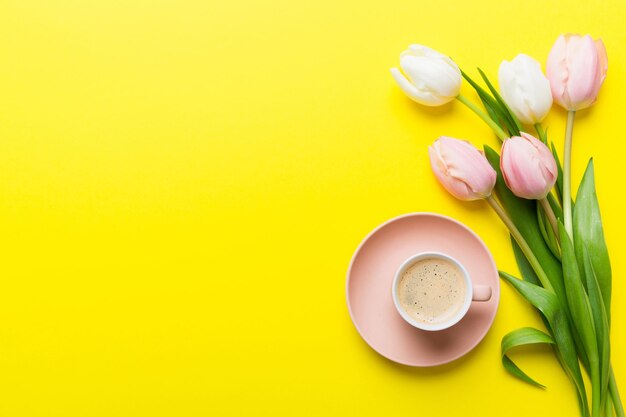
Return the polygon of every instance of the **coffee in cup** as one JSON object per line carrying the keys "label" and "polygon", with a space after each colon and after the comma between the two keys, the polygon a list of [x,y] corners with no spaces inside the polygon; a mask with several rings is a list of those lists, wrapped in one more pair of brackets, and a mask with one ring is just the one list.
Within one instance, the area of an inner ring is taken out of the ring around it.
{"label": "coffee in cup", "polygon": [[400,314],[409,324],[424,330],[442,330],[455,324],[463,318],[469,309],[472,301],[488,301],[491,296],[491,288],[487,286],[472,285],[469,274],[463,266],[453,258],[441,253],[431,252],[417,254],[406,260],[397,271],[393,283],[392,294],[395,306]]}
{"label": "coffee in cup", "polygon": [[439,324],[447,321],[458,313],[462,309],[467,291],[462,271],[456,265],[445,259],[431,257],[418,260],[407,268],[402,275],[397,287],[398,300],[403,310],[413,319],[424,324]]}

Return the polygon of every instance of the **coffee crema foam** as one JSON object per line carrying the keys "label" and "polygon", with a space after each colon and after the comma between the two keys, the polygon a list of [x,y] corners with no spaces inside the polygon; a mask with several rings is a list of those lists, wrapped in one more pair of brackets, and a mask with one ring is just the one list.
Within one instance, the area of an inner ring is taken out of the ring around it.
{"label": "coffee crema foam", "polygon": [[416,262],[406,269],[401,278],[397,288],[398,299],[401,307],[410,317],[419,322],[426,324],[436,324],[446,322],[456,315],[463,306],[467,290],[462,271],[451,262],[438,258],[426,258]]}

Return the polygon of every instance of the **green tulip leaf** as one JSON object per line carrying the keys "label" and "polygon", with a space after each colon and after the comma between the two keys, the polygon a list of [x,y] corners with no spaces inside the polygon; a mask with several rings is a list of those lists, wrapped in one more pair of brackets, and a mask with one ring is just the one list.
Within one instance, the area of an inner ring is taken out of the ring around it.
{"label": "green tulip leaf", "polygon": [[596,334],[597,343],[599,352],[600,370],[600,380],[601,404],[605,404],[607,399],[609,377],[610,375],[610,334],[609,325],[604,303],[602,299],[602,294],[587,249],[583,247],[583,259],[586,281]]}
{"label": "green tulip leaf", "polygon": [[561,241],[563,272],[566,294],[573,325],[581,339],[583,347],[589,360],[589,370],[591,375],[592,389],[592,416],[599,416],[600,411],[602,391],[601,386],[598,344],[591,304],[587,294],[580,274],[573,244],[563,224],[559,221],[559,230]]}
{"label": "green tulip leaf", "polygon": [[578,190],[573,217],[574,245],[580,269],[584,271],[584,249],[586,248],[598,282],[609,323],[610,324],[610,313],[612,285],[612,276],[609,256],[604,236],[600,211],[595,186],[593,159],[590,159],[588,165]]}
{"label": "green tulip leaf", "polygon": [[501,119],[494,108],[493,103],[489,98],[488,96],[484,95],[478,94],[481,101],[481,102],[485,108],[490,118],[499,125],[502,125]]}
{"label": "green tulip leaf", "polygon": [[462,75],[474,89],[478,95],[480,99],[487,111],[490,117],[494,122],[500,126],[504,126],[508,130],[510,126],[507,123],[507,118],[506,114],[498,103],[486,90],[481,87],[465,73],[466,72],[461,71]]}
{"label": "green tulip leaf", "polygon": [[584,383],[578,360],[578,357],[568,318],[562,305],[556,294],[539,286],[517,278],[503,271],[498,271],[501,277],[512,285],[517,292],[521,295],[544,315],[549,323],[550,331],[555,342],[557,355],[562,366],[569,378],[576,388],[578,396],[577,396],[582,416],[588,416],[588,405]]}
{"label": "green tulip leaf", "polygon": [[537,387],[544,388],[546,387],[529,376],[524,372],[512,361],[508,355],[509,351],[516,347],[534,344],[554,344],[554,341],[551,336],[537,329],[529,327],[525,327],[513,331],[504,336],[501,343],[502,363],[506,370],[518,378]]}
{"label": "green tulip leaf", "polygon": [[501,277],[514,287],[514,289],[528,301],[532,305],[540,311],[541,311],[551,324],[554,317],[561,311],[561,307],[559,301],[554,292],[547,290],[540,286],[525,281],[515,277],[503,271],[498,271]]}
{"label": "green tulip leaf", "polygon": [[502,98],[498,92],[493,86],[484,72],[478,67],[478,71],[487,86],[491,92],[496,101],[499,105],[507,121],[507,126],[509,131],[511,135],[519,136],[522,128],[520,122]]}
{"label": "green tulip leaf", "polygon": [[563,269],[563,273],[567,299],[573,323],[582,339],[584,346],[589,358],[597,357],[597,342],[595,334],[595,328],[591,306],[579,269],[573,245],[562,223],[559,221],[559,230],[561,241]]}

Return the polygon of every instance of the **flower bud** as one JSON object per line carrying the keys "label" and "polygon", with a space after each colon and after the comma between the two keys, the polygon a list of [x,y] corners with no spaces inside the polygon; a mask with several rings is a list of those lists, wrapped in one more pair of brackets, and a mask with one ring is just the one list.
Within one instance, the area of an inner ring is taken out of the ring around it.
{"label": "flower bud", "polygon": [[547,196],[554,185],[558,175],[557,166],[553,154],[543,142],[522,131],[521,136],[515,136],[505,141],[501,151],[500,167],[507,186],[516,196],[527,199],[541,199]]}
{"label": "flower bud", "polygon": [[542,72],[540,64],[528,55],[519,54],[511,62],[505,61],[500,64],[498,75],[500,92],[507,105],[522,123],[532,125],[541,122],[552,106],[552,96],[549,82]]}
{"label": "flower bud", "polygon": [[461,83],[461,72],[457,65],[448,57],[425,46],[419,45],[412,45],[400,55],[400,65],[402,72],[396,68],[391,69],[392,75],[405,94],[418,103],[428,106],[440,106],[456,98],[459,94]]}
{"label": "flower bud", "polygon": [[579,110],[589,107],[595,102],[602,84],[606,76],[608,65],[606,50],[603,43],[600,39],[594,41],[590,35],[560,35],[549,54],[547,62],[547,76],[550,82],[553,97],[556,102],[567,110]]}
{"label": "flower bud", "polygon": [[467,141],[442,136],[429,147],[429,156],[432,169],[439,182],[453,195],[459,199],[468,201],[486,198],[490,196],[496,181],[497,175],[483,154]]}

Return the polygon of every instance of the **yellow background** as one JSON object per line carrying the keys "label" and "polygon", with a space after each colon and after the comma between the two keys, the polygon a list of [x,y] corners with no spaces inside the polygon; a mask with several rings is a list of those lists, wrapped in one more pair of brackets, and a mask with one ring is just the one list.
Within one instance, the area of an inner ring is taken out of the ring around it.
{"label": "yellow background", "polygon": [[[486,126],[458,103],[432,110],[411,103],[395,85],[388,71],[409,43],[424,43],[450,55],[472,75],[479,64],[493,78],[500,62],[524,51],[542,61],[560,32],[581,32],[603,37],[609,56],[609,75],[596,106],[576,119],[573,176],[577,184],[589,155],[595,156],[599,194],[614,268],[613,353],[617,377],[626,393],[626,316],[623,197],[624,140],[623,133],[626,61],[625,5],[624,1],[345,1],[57,0],[0,0],[0,416],[236,416],[249,415],[354,416],[473,415],[578,415],[573,391],[548,348],[529,349],[514,356],[520,364],[549,388],[542,392],[507,376],[499,361],[500,337],[519,326],[540,324],[535,313],[505,284],[495,324],[483,342],[469,355],[453,364],[433,369],[411,369],[382,359],[361,340],[351,323],[345,303],[345,274],[353,251],[368,231],[393,216],[414,211],[433,211],[456,217],[478,233],[492,250],[500,269],[516,272],[505,229],[484,203],[459,203],[445,193],[431,176],[425,147],[441,134],[470,139],[474,144],[497,143]],[[551,136],[561,148],[565,114],[554,109],[547,122]]]}

